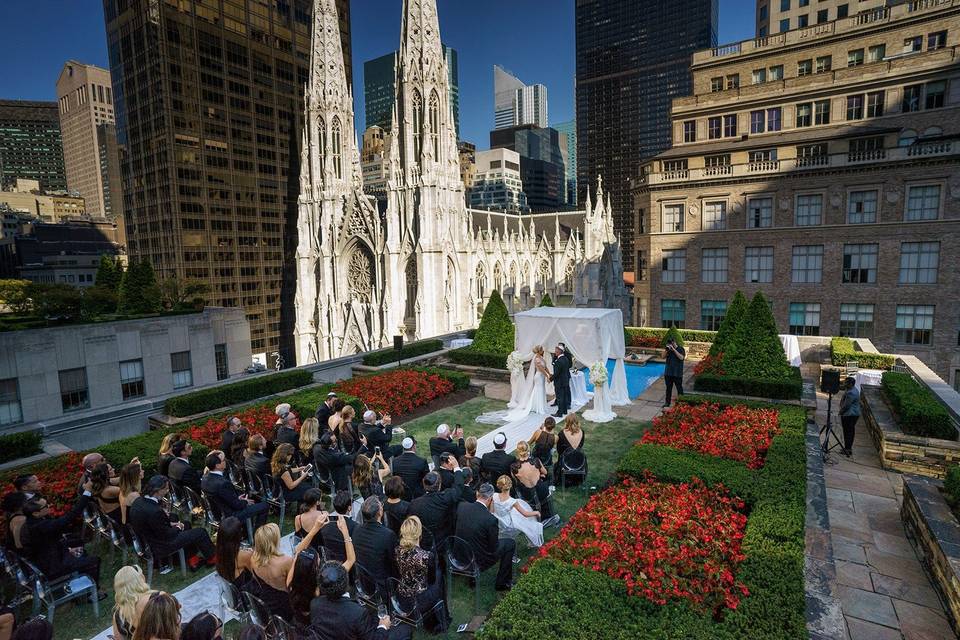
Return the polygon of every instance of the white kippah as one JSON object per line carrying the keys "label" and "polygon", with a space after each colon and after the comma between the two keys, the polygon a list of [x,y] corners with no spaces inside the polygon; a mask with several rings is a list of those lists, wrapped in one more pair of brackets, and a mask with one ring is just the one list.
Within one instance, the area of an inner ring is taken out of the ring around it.
{"label": "white kippah", "polygon": [[499,433],[495,435],[494,440],[494,444],[497,445],[503,445],[505,444],[507,439],[505,435],[503,433]]}
{"label": "white kippah", "polygon": [[376,419],[376,413],[372,410],[367,410],[363,415],[363,419],[367,422],[372,421]]}
{"label": "white kippah", "polygon": [[285,415],[291,411],[291,405],[287,403],[283,403],[276,406],[275,411],[276,415],[281,416]]}
{"label": "white kippah", "polygon": [[413,439],[409,437],[405,437],[402,441],[402,445],[403,449],[408,450],[412,449],[414,445]]}

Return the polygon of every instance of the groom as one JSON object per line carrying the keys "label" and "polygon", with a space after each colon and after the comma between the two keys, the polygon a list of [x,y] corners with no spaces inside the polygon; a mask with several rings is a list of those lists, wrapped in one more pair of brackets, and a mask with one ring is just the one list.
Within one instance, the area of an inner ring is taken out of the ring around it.
{"label": "groom", "polygon": [[557,413],[553,415],[558,418],[565,416],[569,410],[571,401],[570,382],[570,371],[572,364],[572,360],[563,343],[558,343],[554,350],[553,367],[554,371],[550,379],[554,383],[555,395],[555,400],[557,407]]}

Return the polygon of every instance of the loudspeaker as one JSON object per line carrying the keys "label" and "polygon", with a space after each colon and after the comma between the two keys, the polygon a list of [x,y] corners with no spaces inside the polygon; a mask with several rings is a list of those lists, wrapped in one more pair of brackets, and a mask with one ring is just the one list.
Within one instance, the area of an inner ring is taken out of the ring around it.
{"label": "loudspeaker", "polygon": [[821,391],[825,393],[832,394],[840,393],[840,371],[837,369],[823,369],[821,372]]}
{"label": "loudspeaker", "polygon": [[393,338],[394,346],[395,351],[401,351],[403,347],[403,335],[395,335]]}

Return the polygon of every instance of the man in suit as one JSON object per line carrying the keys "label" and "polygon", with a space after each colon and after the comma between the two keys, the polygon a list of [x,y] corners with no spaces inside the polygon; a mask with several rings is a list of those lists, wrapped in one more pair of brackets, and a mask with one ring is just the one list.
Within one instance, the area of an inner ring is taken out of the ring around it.
{"label": "man in suit", "polygon": [[451,489],[442,490],[439,474],[434,472],[428,473],[423,480],[425,494],[411,502],[408,516],[418,515],[424,528],[433,533],[438,551],[442,552],[445,547],[446,540],[454,531],[457,505],[461,498],[464,481],[463,473],[452,455],[454,480]]}
{"label": "man in suit", "polygon": [[327,395],[325,402],[321,403],[316,412],[315,416],[319,422],[319,427],[321,432],[328,429],[329,418],[333,415],[334,411],[333,407],[334,403],[337,399],[337,394],[331,391]]}
{"label": "man in suit", "polygon": [[437,436],[429,440],[431,458],[437,459],[442,453],[447,452],[453,455],[459,460],[466,453],[463,436],[462,428],[458,427],[452,433],[450,427],[446,424],[442,424],[437,427]]}
{"label": "man in suit", "polygon": [[366,447],[372,453],[376,447],[379,447],[384,459],[389,461],[395,454],[400,453],[394,449],[390,444],[392,437],[392,419],[390,415],[384,415],[380,421],[376,421],[376,412],[369,410],[363,414],[363,424],[360,426],[359,433],[366,438]]}
{"label": "man in suit", "polygon": [[474,552],[481,570],[485,570],[498,563],[499,567],[496,579],[496,591],[508,590],[512,585],[512,561],[516,544],[512,539],[499,537],[499,527],[497,518],[490,513],[494,490],[493,486],[488,483],[483,483],[478,490],[476,503],[461,502],[457,509],[457,519],[456,536],[464,540]]}
{"label": "man in suit", "polygon": [[454,471],[457,460],[450,452],[444,452],[438,456],[439,465],[436,470],[440,477],[441,481],[441,489],[444,490],[451,488],[454,483]]}
{"label": "man in suit", "polygon": [[406,490],[405,500],[410,501],[424,494],[422,481],[429,471],[429,466],[427,461],[416,454],[416,441],[411,437],[405,437],[401,444],[404,453],[394,457],[390,462],[392,473],[403,480]]}
{"label": "man in suit", "polygon": [[389,614],[378,620],[372,611],[350,598],[348,573],[340,562],[328,561],[322,565],[319,574],[319,585],[320,595],[312,599],[310,606],[310,625],[320,640],[405,640],[411,637],[412,631],[409,625],[400,624],[392,628]]}
{"label": "man in suit", "polygon": [[230,451],[236,434],[241,427],[241,420],[236,416],[229,416],[226,421],[226,429],[222,434],[220,450],[226,453]]}
{"label": "man in suit", "polygon": [[329,431],[325,431],[313,448],[314,462],[318,478],[325,482],[328,476],[333,480],[336,491],[348,490],[353,458],[351,454],[338,450],[336,433]]}
{"label": "man in suit", "polygon": [[328,522],[321,529],[317,536],[321,545],[325,550],[327,559],[342,562],[346,560],[345,541],[337,525],[336,518],[345,519],[349,537],[353,537],[356,529],[359,525],[350,516],[352,504],[352,497],[349,491],[338,491],[333,498],[333,508],[337,515],[331,516]]}
{"label": "man in suit", "polygon": [[191,443],[186,440],[180,440],[173,444],[171,450],[175,458],[170,463],[167,474],[170,479],[180,485],[188,487],[198,492],[201,491],[201,477],[199,472],[191,466],[189,459],[193,452]]}
{"label": "man in suit", "polygon": [[569,411],[571,399],[570,384],[570,370],[572,366],[572,359],[566,354],[564,343],[559,343],[555,348],[554,352],[553,367],[554,371],[550,379],[554,384],[555,394],[555,401],[557,408],[557,412],[554,416],[558,418],[565,416]]}
{"label": "man in suit", "polygon": [[361,510],[363,524],[356,528],[352,538],[357,558],[357,564],[367,571],[374,580],[386,590],[388,577],[396,577],[395,552],[398,542],[396,534],[382,523],[383,517],[383,509],[380,500],[375,496],[371,496],[364,501]]}
{"label": "man in suit", "polygon": [[461,494],[460,502],[476,502],[477,496],[476,490],[474,487],[474,481],[473,472],[470,467],[462,467],[461,469],[463,474],[464,484]]}
{"label": "man in suit", "polygon": [[502,475],[510,476],[510,471],[511,467],[516,461],[514,456],[506,453],[505,449],[507,442],[506,436],[503,432],[499,432],[494,437],[494,451],[486,453],[481,457],[481,474],[482,478],[491,483],[496,483],[497,479]]}
{"label": "man in suit", "polygon": [[284,444],[282,443],[290,444],[294,447],[295,451],[298,450],[299,440],[299,435],[296,429],[299,425],[298,416],[292,411],[288,411],[280,417],[282,422],[277,431],[274,440],[274,445]]}
{"label": "man in suit", "polygon": [[251,519],[254,530],[266,522],[269,506],[266,502],[256,503],[252,500],[238,494],[235,485],[223,474],[227,464],[223,451],[211,451],[205,461],[207,472],[203,477],[201,485],[203,493],[209,500],[214,510],[218,512],[221,519],[231,516],[237,517],[241,522]]}
{"label": "man in suit", "polygon": [[189,524],[181,523],[170,518],[160,505],[160,500],[170,493],[170,481],[163,476],[154,475],[143,489],[143,495],[135,500],[129,511],[128,518],[133,529],[139,537],[149,545],[156,559],[166,558],[183,547],[190,558],[190,567],[196,569],[202,562],[193,553],[200,552],[209,567],[215,564],[215,549],[207,532],[203,528],[191,529]]}

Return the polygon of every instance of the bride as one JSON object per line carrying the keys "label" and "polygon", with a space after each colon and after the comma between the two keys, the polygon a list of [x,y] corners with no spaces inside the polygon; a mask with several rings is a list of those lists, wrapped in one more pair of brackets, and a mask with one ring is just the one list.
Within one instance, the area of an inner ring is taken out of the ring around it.
{"label": "bride", "polygon": [[508,422],[522,419],[531,413],[546,415],[552,413],[548,407],[546,392],[546,385],[550,375],[544,356],[544,349],[540,344],[533,348],[534,356],[530,365],[534,372],[532,389],[525,402],[523,402],[506,416]]}

